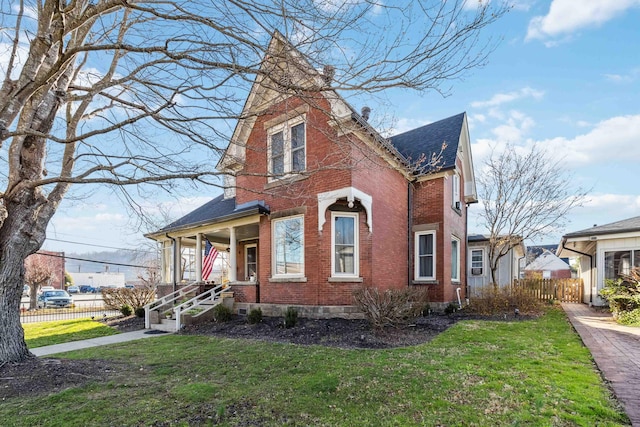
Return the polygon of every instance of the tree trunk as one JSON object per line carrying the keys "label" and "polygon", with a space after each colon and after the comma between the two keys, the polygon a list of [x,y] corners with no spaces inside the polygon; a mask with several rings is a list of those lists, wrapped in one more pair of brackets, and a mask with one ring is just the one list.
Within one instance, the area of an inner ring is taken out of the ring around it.
{"label": "tree trunk", "polygon": [[24,333],[20,320],[20,305],[25,275],[25,259],[40,248],[45,238],[45,231],[50,216],[43,217],[39,216],[45,207],[43,202],[47,199],[37,198],[37,191],[23,191],[17,200],[8,202],[6,206],[8,215],[0,227],[0,363],[21,361],[34,356],[29,352],[24,339]]}
{"label": "tree trunk", "polygon": [[26,256],[19,250],[8,247],[3,240],[0,244],[0,340],[0,363],[21,361],[33,356],[29,351],[24,339],[24,332],[20,320],[20,305],[24,280],[24,260]]}

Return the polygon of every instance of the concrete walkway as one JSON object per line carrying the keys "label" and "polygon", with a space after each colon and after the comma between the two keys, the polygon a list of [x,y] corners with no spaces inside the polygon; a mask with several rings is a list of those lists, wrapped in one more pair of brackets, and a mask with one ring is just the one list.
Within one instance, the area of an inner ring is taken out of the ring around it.
{"label": "concrete walkway", "polygon": [[120,343],[136,340],[161,336],[167,334],[154,330],[145,329],[140,331],[129,332],[113,335],[78,341],[69,342],[65,343],[35,348],[30,350],[32,354],[39,357],[76,350],[83,349],[105,345]]}
{"label": "concrete walkway", "polygon": [[584,304],[563,303],[562,306],[573,326],[580,336],[584,344],[590,351],[598,367],[605,378],[610,384],[617,398],[623,405],[634,427],[640,427],[640,328],[623,326],[616,323],[609,312],[592,309]]}

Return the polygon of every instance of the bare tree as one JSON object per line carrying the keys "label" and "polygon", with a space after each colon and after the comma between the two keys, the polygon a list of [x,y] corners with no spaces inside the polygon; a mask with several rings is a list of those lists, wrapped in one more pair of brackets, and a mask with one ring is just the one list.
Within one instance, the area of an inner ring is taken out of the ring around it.
{"label": "bare tree", "polygon": [[555,159],[541,147],[535,144],[529,149],[521,149],[510,144],[502,151],[498,152],[494,149],[477,176],[479,197],[482,204],[482,210],[479,215],[483,220],[489,232],[489,252],[488,257],[492,282],[496,284],[496,272],[501,258],[508,254],[511,249],[527,240],[534,240],[561,230],[566,223],[566,216],[573,208],[581,206],[585,199],[587,192],[579,188],[572,190],[571,177],[566,171],[562,159]]}
{"label": "bare tree", "polygon": [[37,294],[41,287],[45,285],[49,285],[54,281],[58,280],[59,267],[54,257],[41,254],[32,254],[25,259],[25,267],[24,284],[28,285],[30,289],[30,299],[29,310],[37,308]]}
{"label": "bare tree", "polygon": [[[369,93],[395,87],[448,92],[447,82],[484,63],[493,46],[480,41],[478,32],[508,10],[501,2],[479,2],[472,9],[468,0],[395,2],[312,0],[139,1],[135,0],[19,0],[0,4],[0,39],[2,80],[0,88],[0,151],[6,164],[0,206],[0,362],[22,360],[30,355],[24,342],[18,312],[26,257],[41,248],[47,225],[73,184],[113,185],[133,207],[141,194],[149,194],[151,187],[169,191],[179,185],[199,183],[221,185],[214,167],[228,141],[229,129],[238,119],[252,82],[260,82],[285,95],[303,96],[333,90]],[[287,50],[301,56],[310,67],[298,71],[309,73],[331,63],[331,79],[321,88],[300,87],[278,75],[265,59],[266,47],[277,28],[295,49]]]}

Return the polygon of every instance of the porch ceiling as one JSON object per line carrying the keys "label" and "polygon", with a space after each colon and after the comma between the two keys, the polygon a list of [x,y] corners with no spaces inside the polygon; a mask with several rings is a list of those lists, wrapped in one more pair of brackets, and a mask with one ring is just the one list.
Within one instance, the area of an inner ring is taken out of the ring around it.
{"label": "porch ceiling", "polygon": [[[198,231],[208,240],[214,245],[218,244],[219,245],[228,246],[230,243],[230,232],[229,228],[220,228],[222,229],[202,230]],[[236,239],[238,241],[257,239],[259,238],[259,224],[255,223],[256,224],[249,224],[235,227]],[[190,246],[195,246],[196,242],[196,233],[192,235],[183,237],[182,239],[183,245]]]}

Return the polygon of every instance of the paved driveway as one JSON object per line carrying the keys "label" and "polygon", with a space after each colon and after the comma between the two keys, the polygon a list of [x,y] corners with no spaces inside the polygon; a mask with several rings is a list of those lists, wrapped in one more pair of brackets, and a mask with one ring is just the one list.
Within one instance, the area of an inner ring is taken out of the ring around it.
{"label": "paved driveway", "polygon": [[630,327],[616,324],[609,312],[593,309],[584,304],[563,303],[562,307],[567,314],[572,324],[581,337],[583,342],[590,351],[596,363],[606,380],[610,382],[616,396],[623,405],[634,427],[640,427],[640,327]]}

